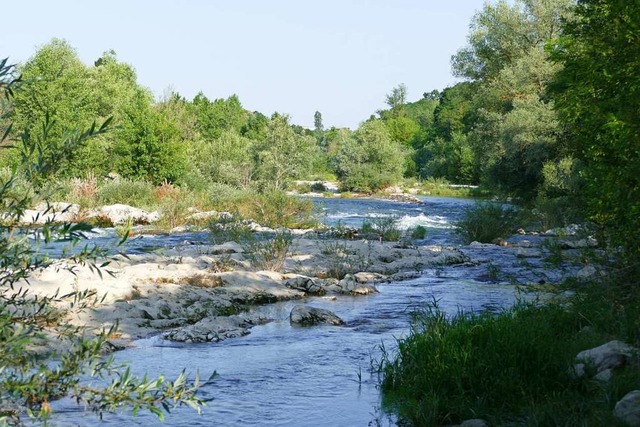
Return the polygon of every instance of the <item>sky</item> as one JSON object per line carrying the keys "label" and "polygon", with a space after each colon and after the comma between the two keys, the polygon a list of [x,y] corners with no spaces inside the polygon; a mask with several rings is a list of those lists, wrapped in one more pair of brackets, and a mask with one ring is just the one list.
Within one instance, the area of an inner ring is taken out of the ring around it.
{"label": "sky", "polygon": [[383,107],[386,94],[399,84],[406,84],[409,102],[419,100],[423,93],[455,84],[450,65],[450,56],[465,45],[472,16],[483,7],[484,0],[268,0],[112,0],[105,2],[86,0],[19,0],[3,5],[3,22],[0,34],[0,58],[8,57],[13,64],[27,61],[39,47],[56,37],[67,40],[86,64],[92,64],[105,51],[113,49],[120,61],[131,64],[137,73],[139,83],[147,87],[159,98],[170,89],[191,100],[201,90],[209,99],[224,98],[236,93],[246,109],[270,115],[274,112],[289,114],[292,122],[312,129],[315,111],[321,111],[324,127],[354,127]]}

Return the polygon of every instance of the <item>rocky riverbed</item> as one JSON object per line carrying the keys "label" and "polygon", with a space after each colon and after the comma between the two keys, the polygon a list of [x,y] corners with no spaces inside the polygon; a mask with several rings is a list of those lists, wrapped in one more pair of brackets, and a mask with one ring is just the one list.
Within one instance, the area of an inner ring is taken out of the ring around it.
{"label": "rocky riverbed", "polygon": [[[184,241],[179,246],[148,253],[113,257],[101,278],[88,266],[73,265],[67,260],[59,260],[47,268],[34,272],[30,280],[30,292],[40,295],[64,294],[75,291],[93,290],[99,298],[91,307],[80,311],[68,309],[64,321],[99,331],[118,324],[118,333],[112,337],[115,344],[124,345],[133,340],[157,334],[168,340],[187,342],[216,342],[248,334],[253,326],[271,321],[266,317],[252,314],[248,308],[255,305],[288,300],[302,300],[311,296],[337,298],[347,295],[365,297],[376,292],[376,284],[417,278],[427,269],[463,268],[469,276],[488,281],[514,281],[521,284],[560,281],[569,274],[585,274],[579,267],[554,269],[552,275],[544,258],[549,254],[542,244],[548,237],[540,236],[516,236],[502,244],[474,244],[457,248],[434,245],[410,245],[406,243],[300,237],[293,240],[278,271],[263,270],[257,259],[241,245],[233,242],[215,245]],[[564,245],[567,254],[572,250],[569,245]]]}

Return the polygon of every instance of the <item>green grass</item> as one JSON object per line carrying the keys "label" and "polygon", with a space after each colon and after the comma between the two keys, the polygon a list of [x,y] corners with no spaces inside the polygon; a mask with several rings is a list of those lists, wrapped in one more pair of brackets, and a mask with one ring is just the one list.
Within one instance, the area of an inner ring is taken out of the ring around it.
{"label": "green grass", "polygon": [[402,232],[398,227],[398,222],[399,218],[396,216],[392,216],[388,217],[378,217],[365,220],[362,225],[361,232],[364,236],[372,236],[370,238],[375,238],[384,241],[396,241],[400,240],[402,236]]}
{"label": "green grass", "polygon": [[517,211],[511,207],[506,207],[499,203],[481,202],[465,210],[462,219],[456,222],[456,234],[462,237],[465,243],[469,243],[476,241],[483,243],[490,243],[499,238],[505,238],[512,234],[516,226],[516,222],[518,215]]}
{"label": "green grass", "polygon": [[587,378],[574,380],[569,373],[577,352],[605,343],[615,338],[634,344],[639,338],[640,307],[638,293],[597,285],[580,291],[569,304],[544,304],[521,303],[498,314],[486,313],[474,314],[462,313],[450,318],[434,304],[416,316],[411,334],[398,342],[398,350],[393,355],[385,351],[378,366],[385,405],[388,411],[397,412],[402,419],[415,426],[433,426],[457,423],[470,418],[483,418],[491,425],[574,426],[619,425],[612,415],[613,406],[626,393],[640,386],[640,370],[635,366],[618,371],[610,383],[601,383]]}

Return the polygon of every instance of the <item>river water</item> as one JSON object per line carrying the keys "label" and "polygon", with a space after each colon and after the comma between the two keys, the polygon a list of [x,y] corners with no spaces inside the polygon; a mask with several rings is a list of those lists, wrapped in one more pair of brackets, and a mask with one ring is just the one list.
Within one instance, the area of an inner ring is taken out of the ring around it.
{"label": "river water", "polygon": [[[127,362],[137,375],[176,377],[184,368],[192,374],[198,370],[204,377],[216,370],[218,378],[202,389],[202,396],[210,400],[200,416],[189,408],[178,408],[166,417],[165,425],[175,426],[347,426],[394,425],[394,418],[382,412],[376,375],[370,373],[371,362],[380,358],[382,345],[392,353],[397,339],[409,333],[411,313],[436,299],[445,311],[454,313],[458,310],[497,310],[511,305],[515,300],[514,286],[470,279],[463,268],[427,269],[419,279],[378,285],[379,293],[370,296],[340,297],[333,301],[317,297],[302,301],[284,302],[253,308],[275,320],[265,325],[254,327],[248,336],[219,343],[178,345],[164,341],[157,337],[137,341],[134,347],[114,354],[117,361]],[[448,198],[425,198],[422,204],[363,199],[323,199],[315,203],[324,222],[331,225],[359,226],[367,218],[395,215],[403,227],[422,225],[428,228],[426,244],[452,243],[451,224],[472,201]],[[147,426],[159,424],[153,415],[105,414],[102,421],[65,400],[55,404],[57,415],[53,424],[79,425]],[[346,327],[323,326],[306,328],[289,326],[288,316],[292,306],[302,303],[329,309],[348,322]],[[174,236],[142,238],[133,249],[144,250],[142,240],[152,245],[173,244],[186,236]]]}

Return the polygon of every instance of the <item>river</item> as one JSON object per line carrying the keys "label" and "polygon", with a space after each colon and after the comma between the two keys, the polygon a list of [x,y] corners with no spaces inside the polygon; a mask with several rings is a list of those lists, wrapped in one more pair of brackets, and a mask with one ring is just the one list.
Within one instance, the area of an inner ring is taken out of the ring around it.
{"label": "river", "polygon": [[[161,373],[170,378],[177,376],[183,368],[192,374],[197,371],[206,376],[214,371],[218,373],[217,380],[201,389],[201,396],[210,400],[200,415],[188,408],[178,408],[166,417],[165,425],[173,426],[342,426],[395,425],[393,417],[382,412],[376,376],[370,373],[371,361],[380,358],[381,346],[393,352],[396,340],[409,332],[411,313],[436,299],[445,311],[454,313],[458,310],[497,310],[512,304],[516,297],[513,285],[474,280],[463,268],[426,269],[422,276],[414,280],[378,285],[379,293],[369,296],[307,299],[303,303],[332,310],[348,323],[345,327],[324,326],[304,328],[290,326],[288,319],[290,309],[301,301],[284,302],[252,308],[276,320],[265,325],[254,327],[248,336],[219,343],[178,345],[155,337],[137,341],[133,347],[115,354],[115,360],[128,363],[135,374],[155,376]],[[365,218],[395,215],[403,227],[422,225],[427,227],[426,244],[450,244],[455,241],[450,225],[472,201],[461,199],[429,197],[421,204],[368,199],[327,199],[315,200],[323,222],[332,225],[359,226]],[[159,424],[153,415],[105,414],[102,421],[66,400],[56,402],[54,424],[79,425],[147,426]],[[170,245],[186,236],[174,235],[140,239],[129,249],[144,250],[144,244]]]}

